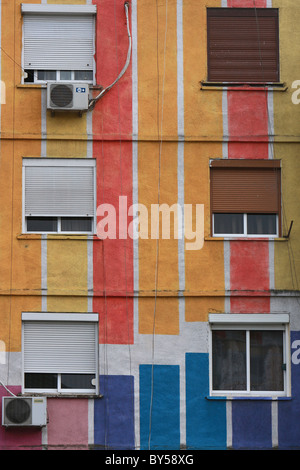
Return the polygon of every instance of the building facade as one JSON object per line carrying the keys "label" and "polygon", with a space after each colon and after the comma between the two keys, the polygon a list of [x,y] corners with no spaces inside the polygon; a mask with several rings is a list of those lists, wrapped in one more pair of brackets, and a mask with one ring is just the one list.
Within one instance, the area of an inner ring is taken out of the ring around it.
{"label": "building facade", "polygon": [[[16,0],[1,3],[1,27],[0,294],[0,395],[19,402],[20,408],[3,403],[1,414],[7,421],[0,426],[0,449],[90,449],[147,450],[300,449],[300,359],[299,272],[300,265],[299,218],[300,87],[299,44],[300,5],[291,0],[130,0]],[[26,406],[37,408],[45,396],[46,412],[43,425],[29,426]],[[34,397],[25,407],[25,397]]]}

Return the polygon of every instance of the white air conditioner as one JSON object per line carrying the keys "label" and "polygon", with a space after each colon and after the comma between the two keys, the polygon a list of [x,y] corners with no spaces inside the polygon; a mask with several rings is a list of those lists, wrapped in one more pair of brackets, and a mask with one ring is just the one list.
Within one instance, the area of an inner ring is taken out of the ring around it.
{"label": "white air conditioner", "polygon": [[57,82],[53,83],[49,82],[47,85],[47,109],[54,111],[83,111],[88,109],[89,101],[89,85],[86,83],[67,83]]}
{"label": "white air conditioner", "polygon": [[41,427],[46,425],[47,423],[46,397],[2,397],[2,426],[36,426]]}

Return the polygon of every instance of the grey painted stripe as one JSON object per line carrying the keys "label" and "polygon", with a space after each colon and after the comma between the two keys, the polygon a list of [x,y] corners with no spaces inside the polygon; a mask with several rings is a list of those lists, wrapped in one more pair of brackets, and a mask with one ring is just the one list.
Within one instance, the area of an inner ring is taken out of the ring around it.
{"label": "grey painted stripe", "polygon": [[42,235],[41,246],[41,279],[42,299],[42,311],[47,311],[47,235]]}
{"label": "grey painted stripe", "polygon": [[[41,278],[42,300],[41,307],[43,312],[47,312],[47,235],[42,235],[41,246]],[[46,103],[47,98],[46,89],[42,89],[41,92],[41,157],[44,158],[47,156],[47,139],[46,141],[47,133]],[[42,427],[42,435],[41,437],[42,445],[47,446],[48,444],[48,426]],[[48,0],[41,0],[41,4],[46,4]]]}
{"label": "grey painted stripe", "polygon": [[178,190],[178,203],[182,209],[182,227],[178,230],[181,230],[181,236],[178,241],[178,258],[179,280],[179,288],[180,292],[183,292],[185,288],[185,263],[184,230],[184,171],[184,141],[184,120],[184,89],[183,66],[183,45],[182,4],[182,0],[177,0],[177,108],[178,142],[177,180]]}
{"label": "grey painted stripe", "polygon": [[[225,306],[225,312],[230,313],[230,241],[224,241],[224,266],[225,300],[224,299]],[[223,125],[223,139],[222,148],[223,158],[228,159],[228,142],[229,138],[228,119],[228,97],[227,90],[228,89],[224,88],[222,94],[222,103]],[[227,444],[228,448],[232,447],[232,404],[230,400],[226,404],[226,412],[227,434]],[[221,6],[224,8],[227,8],[227,0],[222,0]]]}
{"label": "grey painted stripe", "polygon": [[272,423],[272,447],[278,447],[278,401],[273,400],[272,403],[271,409]]}
{"label": "grey painted stripe", "polygon": [[86,122],[87,142],[87,158],[92,158],[93,156],[93,129],[92,122],[93,114],[92,112],[88,112],[86,115]]}
{"label": "grey painted stripe", "polygon": [[225,298],[225,311],[226,313],[230,313],[230,241],[226,240],[223,242],[224,246],[224,268]]}
{"label": "grey painted stripe", "polygon": [[[138,144],[137,140],[138,136],[138,70],[137,47],[137,0],[132,0],[131,5],[131,24],[132,46],[132,132],[133,139],[132,146],[132,171],[133,185],[132,192],[133,204],[138,204]],[[135,378],[134,392],[135,426],[135,445],[138,449],[140,445],[140,428],[139,423],[140,419],[139,396],[139,367],[137,363],[137,366],[131,365],[133,374]],[[139,285],[139,244],[138,239],[133,239],[133,264],[134,286],[134,292],[138,293]],[[138,330],[139,300],[138,296],[134,296],[133,304],[134,326],[134,344],[136,344],[139,335]],[[128,346],[126,348],[125,355],[129,354]],[[134,356],[134,346],[133,348],[133,358]]]}
{"label": "grey painted stripe", "polygon": [[[87,240],[87,288],[88,292],[87,303],[87,308],[88,312],[93,312],[93,242],[92,238],[91,240]],[[92,137],[93,127],[92,125],[93,121],[93,115],[92,111],[87,113],[86,122],[87,144],[87,158],[93,158],[93,141]],[[87,0],[86,3],[91,4],[90,0]]]}
{"label": "grey painted stripe", "polygon": [[[178,203],[182,210],[182,227],[178,228],[181,232],[181,236],[178,240],[178,263],[179,285],[179,297],[178,301],[179,315],[179,335],[181,339],[181,333],[184,328],[185,322],[185,300],[183,296],[185,288],[185,250],[184,227],[184,193],[185,189],[184,182],[184,85],[183,62],[183,4],[182,0],[177,0],[177,126],[178,140],[177,169]],[[185,362],[185,354],[180,360],[180,444],[186,445],[186,408],[185,403],[186,399],[185,386],[186,379]]]}
{"label": "grey painted stripe", "polygon": [[[47,311],[47,235],[42,235],[41,246],[41,278],[42,300],[42,311]],[[41,158],[46,158],[47,154],[47,134],[46,99],[47,101],[46,89],[42,89],[41,92]]]}
{"label": "grey painted stripe", "polygon": [[273,92],[270,88],[267,94],[267,108],[268,118],[268,133],[269,137],[268,150],[268,158],[273,160],[274,156],[274,115],[273,96]]}
{"label": "grey painted stripe", "polygon": [[228,158],[228,140],[229,136],[228,132],[228,105],[227,88],[224,88],[222,92],[222,106],[223,126],[223,137],[222,148],[223,158]]}
{"label": "grey painted stripe", "polygon": [[232,448],[232,402],[231,400],[227,400],[226,405],[226,413],[227,431],[227,448]]}
{"label": "grey painted stripe", "polygon": [[[208,324],[205,322],[193,322],[186,323],[180,335],[156,335],[155,342],[155,364],[168,365],[179,365],[184,368],[185,357],[186,353],[208,353]],[[110,375],[124,375],[124,370],[128,370],[129,353],[128,349],[128,345],[100,344],[100,356],[104,354],[109,355],[110,361]],[[152,364],[153,358],[152,350],[153,334],[140,334],[136,342],[131,347],[131,354],[133,359],[132,370],[138,370],[140,364]],[[105,364],[101,363],[100,374],[105,373]]]}
{"label": "grey painted stripe", "polygon": [[271,290],[275,289],[275,276],[274,257],[274,240],[269,240],[269,284],[269,289]]}

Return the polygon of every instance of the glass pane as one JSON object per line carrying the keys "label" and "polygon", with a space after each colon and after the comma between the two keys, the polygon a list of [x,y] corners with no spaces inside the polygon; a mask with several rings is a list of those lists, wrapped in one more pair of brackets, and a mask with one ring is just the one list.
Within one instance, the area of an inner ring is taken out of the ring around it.
{"label": "glass pane", "polygon": [[38,73],[38,80],[56,80],[56,71],[50,70],[39,70]]}
{"label": "glass pane", "polygon": [[91,70],[86,71],[82,70],[83,71],[75,71],[75,80],[87,80],[92,81],[93,79],[93,71]]}
{"label": "glass pane", "polygon": [[216,213],[214,216],[214,234],[244,234],[243,221],[243,214],[220,214]]}
{"label": "glass pane", "polygon": [[56,232],[57,230],[57,218],[53,217],[27,217],[27,231],[30,232]]}
{"label": "glass pane", "polygon": [[275,235],[276,233],[276,214],[247,214],[247,230],[248,234]]}
{"label": "glass pane", "polygon": [[62,374],[61,377],[61,388],[66,389],[95,389],[95,385],[91,382],[95,379],[95,375],[93,374]]}
{"label": "glass pane", "polygon": [[90,218],[79,218],[81,217],[73,218],[67,218],[63,217],[62,219],[61,217],[61,231],[66,232],[90,232],[92,229],[92,219]]}
{"label": "glass pane", "polygon": [[44,389],[57,389],[57,374],[43,373],[25,373],[25,388]]}
{"label": "glass pane", "polygon": [[60,71],[60,80],[71,80],[72,78],[72,72],[70,71]]}
{"label": "glass pane", "polygon": [[251,390],[256,391],[284,391],[283,372],[283,331],[250,331],[250,374]]}
{"label": "glass pane", "polygon": [[220,331],[212,331],[213,385],[213,390],[246,390],[246,332],[238,330],[228,330]]}

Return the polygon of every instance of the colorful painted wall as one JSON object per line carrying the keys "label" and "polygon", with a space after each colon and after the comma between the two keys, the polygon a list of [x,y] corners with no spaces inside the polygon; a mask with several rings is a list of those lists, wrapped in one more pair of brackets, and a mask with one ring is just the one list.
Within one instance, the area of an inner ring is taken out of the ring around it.
{"label": "colorful painted wall", "polygon": [[[299,42],[300,6],[293,0],[130,0],[130,25],[132,36],[131,63],[124,76],[97,104],[93,111],[81,116],[63,113],[52,117],[45,107],[46,90],[39,85],[22,84],[22,31],[21,0],[1,3],[1,79],[5,85],[5,104],[1,103],[0,214],[0,339],[5,360],[0,361],[0,381],[15,393],[21,392],[21,312],[98,312],[100,320],[100,398],[47,398],[49,424],[41,430],[8,431],[0,426],[0,449],[57,449],[181,449],[300,449],[300,368],[297,353],[300,336],[299,299],[300,246],[299,242],[300,106],[292,103],[293,81],[300,79]],[[22,161],[24,157],[68,157],[95,158],[97,165],[97,204],[113,204],[118,212],[120,195],[127,198],[127,207],[139,203],[150,209],[151,204],[203,204],[204,233],[198,250],[187,249],[187,240],[176,239],[171,229],[171,239],[132,238],[108,239],[55,235],[44,237],[22,233]],[[209,400],[208,313],[289,313],[291,318],[292,398],[283,400]],[[232,241],[211,238],[209,162],[213,158],[280,159],[282,166],[283,234],[287,233],[290,221],[294,221],[290,239],[282,237],[271,241]],[[254,7],[279,8],[281,88],[265,89],[202,87],[201,82],[207,79],[206,7]],[[128,44],[123,0],[23,0],[23,3],[97,4],[96,37],[96,83],[105,87],[115,79],[125,62]],[[0,386],[0,396],[7,395],[5,388]]]}

